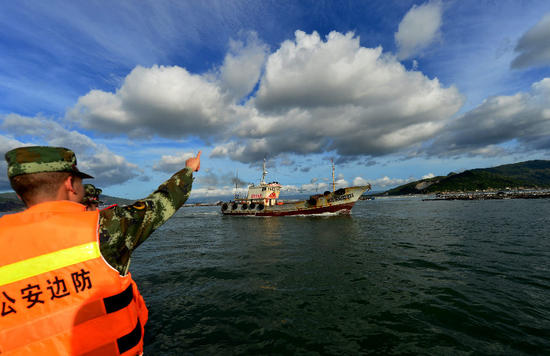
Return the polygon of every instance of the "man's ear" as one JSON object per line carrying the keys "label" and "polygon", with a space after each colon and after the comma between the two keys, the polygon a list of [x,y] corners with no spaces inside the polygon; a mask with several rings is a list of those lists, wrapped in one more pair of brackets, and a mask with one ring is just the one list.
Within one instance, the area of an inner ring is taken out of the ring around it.
{"label": "man's ear", "polygon": [[76,194],[76,190],[75,190],[73,185],[74,179],[72,175],[69,175],[65,181],[64,182],[64,186],[67,191],[67,192],[71,192]]}

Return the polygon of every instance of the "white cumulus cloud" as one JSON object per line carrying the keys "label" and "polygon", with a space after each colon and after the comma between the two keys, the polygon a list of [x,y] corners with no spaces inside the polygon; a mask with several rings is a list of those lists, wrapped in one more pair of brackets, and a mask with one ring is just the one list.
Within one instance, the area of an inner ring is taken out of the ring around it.
{"label": "white cumulus cloud", "polygon": [[176,172],[184,168],[186,160],[190,158],[195,156],[193,152],[183,152],[176,155],[163,155],[160,161],[153,165],[153,170],[170,173]]}
{"label": "white cumulus cloud", "polygon": [[[0,117],[0,128],[12,134],[15,139],[10,139],[0,136],[0,149],[9,149],[27,145],[45,145],[69,148],[75,152],[80,170],[94,176],[93,184],[102,187],[123,183],[138,176],[139,169],[137,165],[127,162],[125,158],[110,151],[106,146],[96,143],[89,137],[76,131],[67,130],[58,122],[42,117],[27,117],[13,114]],[[23,138],[33,137],[28,141]]]}
{"label": "white cumulus cloud", "polygon": [[7,163],[4,159],[4,154],[12,149],[28,145],[20,141],[4,135],[0,135],[0,158],[1,156],[0,163],[0,191],[9,190],[11,189],[7,175]]}
{"label": "white cumulus cloud", "polygon": [[334,151],[341,156],[378,156],[406,150],[432,138],[458,110],[464,99],[455,87],[444,88],[436,78],[430,79],[418,71],[408,70],[391,55],[385,55],[380,48],[366,48],[361,46],[358,37],[351,33],[332,32],[323,39],[315,32],[308,34],[296,30],[295,39],[285,41],[275,52],[268,54],[265,46],[253,35],[242,41],[234,42],[221,67],[203,75],[193,74],[181,67],[171,66],[136,67],[125,79],[120,88],[114,92],[94,90],[79,98],[77,104],[67,113],[67,118],[85,128],[111,134],[126,134],[133,137],[177,137],[198,136],[214,144],[211,157],[227,157],[248,163],[260,160],[267,154],[273,157],[288,154],[304,155]]}
{"label": "white cumulus cloud", "polygon": [[430,79],[417,71],[408,71],[394,58],[383,54],[381,48],[365,48],[360,46],[359,39],[352,33],[344,34],[332,32],[324,40],[315,32],[310,35],[297,30],[295,41],[285,41],[277,51],[269,56],[257,95],[250,102],[254,107],[248,120],[242,120],[234,131],[237,139],[220,145],[213,152],[217,155],[225,155],[240,161],[247,162],[259,159],[268,152],[308,154],[334,150],[341,155],[366,155],[377,156],[406,149],[434,136],[461,106],[463,99],[455,87],[443,88],[437,79]]}
{"label": "white cumulus cloud", "polygon": [[251,92],[259,79],[264,62],[268,52],[268,47],[259,40],[256,33],[248,33],[245,41],[230,40],[230,50],[225,57],[224,62],[220,70],[220,86],[232,96],[235,100],[239,100]]}
{"label": "white cumulus cloud", "polygon": [[150,137],[156,134],[167,137],[180,137],[184,135],[195,135],[202,136],[215,134],[227,118],[227,98],[218,85],[209,81],[205,77],[189,73],[186,69],[176,66],[167,67],[156,65],[150,68],[137,67],[126,77],[122,86],[114,93],[93,90],[78,99],[77,105],[68,112],[68,118],[80,124],[85,128],[107,133],[123,133],[137,137]]}
{"label": "white cumulus cloud", "polygon": [[514,50],[518,52],[518,56],[512,61],[511,66],[513,68],[526,68],[534,66],[550,66],[550,14],[546,14],[537,24],[523,35],[519,40]]}
{"label": "white cumulus cloud", "polygon": [[417,180],[413,177],[411,177],[407,179],[397,178],[391,178],[387,176],[385,176],[374,180],[370,182],[372,185],[380,188],[384,188],[397,186],[405,184]]}
{"label": "white cumulus cloud", "polygon": [[365,179],[361,177],[358,176],[353,179],[353,186],[361,186],[369,184],[369,182]]}
{"label": "white cumulus cloud", "polygon": [[513,95],[490,97],[477,107],[450,122],[428,150],[429,153],[442,156],[479,155],[490,157],[502,154],[505,150],[500,144],[514,142],[520,150],[550,149],[550,121],[547,114],[550,109],[550,78],[546,78],[533,84],[529,92],[520,92]]}
{"label": "white cumulus cloud", "polygon": [[442,4],[438,1],[432,1],[419,6],[415,5],[408,11],[402,20],[399,25],[398,30],[395,34],[395,40],[399,49],[398,56],[399,59],[407,59],[419,54],[427,47],[440,37],[440,28],[442,24]]}

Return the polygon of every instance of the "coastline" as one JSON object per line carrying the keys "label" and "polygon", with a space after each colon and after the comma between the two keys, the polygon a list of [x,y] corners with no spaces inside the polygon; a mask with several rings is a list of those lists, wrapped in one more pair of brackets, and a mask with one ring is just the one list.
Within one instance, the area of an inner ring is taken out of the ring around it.
{"label": "coastline", "polygon": [[439,193],[435,195],[435,198],[426,198],[422,200],[428,201],[449,200],[491,200],[514,199],[546,199],[550,198],[550,190],[538,190],[536,191],[509,191],[487,192],[477,192],[443,193]]}

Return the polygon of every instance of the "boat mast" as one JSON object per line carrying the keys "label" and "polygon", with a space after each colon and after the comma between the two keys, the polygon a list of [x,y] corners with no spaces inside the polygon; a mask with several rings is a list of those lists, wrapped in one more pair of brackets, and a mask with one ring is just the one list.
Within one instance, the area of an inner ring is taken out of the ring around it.
{"label": "boat mast", "polygon": [[235,200],[239,199],[238,186],[238,170],[236,171],[235,186],[234,198]]}
{"label": "boat mast", "polygon": [[334,164],[333,159],[331,159],[332,169],[332,180],[333,192],[335,192],[335,168]]}
{"label": "boat mast", "polygon": [[261,182],[259,183],[264,184],[265,184],[265,179],[266,175],[268,172],[266,170],[266,159],[264,156],[263,166],[263,170]]}

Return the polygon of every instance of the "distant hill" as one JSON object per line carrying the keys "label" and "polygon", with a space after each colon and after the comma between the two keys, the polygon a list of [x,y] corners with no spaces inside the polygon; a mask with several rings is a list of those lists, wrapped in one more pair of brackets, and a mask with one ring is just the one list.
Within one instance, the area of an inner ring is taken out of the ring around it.
{"label": "distant hill", "polygon": [[20,201],[16,194],[12,192],[13,193],[0,193],[0,212],[15,211],[21,210],[24,208],[24,204]]}
{"label": "distant hill", "polygon": [[441,176],[415,181],[389,190],[379,195],[398,195],[421,194],[444,192],[475,191],[478,190],[503,190],[509,188],[513,189],[517,188],[536,189],[550,188],[550,161],[544,160],[533,160],[518,163],[505,165],[489,168],[484,168],[468,170],[461,173],[450,173],[446,176]]}
{"label": "distant hill", "polygon": [[117,197],[114,197],[106,195],[100,195],[99,199],[104,203],[101,205],[110,205],[114,204],[123,205],[131,205],[135,200],[126,199]]}
{"label": "distant hill", "polygon": [[[17,211],[24,209],[24,205],[13,191],[9,193],[0,193],[0,212]],[[125,199],[121,198],[104,195],[100,195],[100,200],[104,202],[104,205],[111,205],[113,204],[126,205],[133,204],[134,200]]]}

